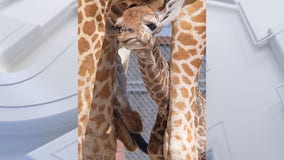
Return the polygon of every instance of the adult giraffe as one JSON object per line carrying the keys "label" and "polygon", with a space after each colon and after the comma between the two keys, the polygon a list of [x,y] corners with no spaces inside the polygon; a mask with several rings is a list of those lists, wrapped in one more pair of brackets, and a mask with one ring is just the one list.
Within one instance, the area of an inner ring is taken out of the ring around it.
{"label": "adult giraffe", "polygon": [[[165,151],[164,155],[171,160],[187,159],[192,160],[202,159],[206,158],[205,152],[206,148],[205,110],[204,105],[199,106],[197,102],[198,100],[202,100],[202,98],[198,97],[198,76],[202,59],[206,51],[206,5],[205,0],[198,0],[191,5],[185,6],[176,20],[172,24],[172,39],[171,46],[170,69],[170,107],[168,124],[165,139]],[[204,153],[200,157],[199,153]]]}

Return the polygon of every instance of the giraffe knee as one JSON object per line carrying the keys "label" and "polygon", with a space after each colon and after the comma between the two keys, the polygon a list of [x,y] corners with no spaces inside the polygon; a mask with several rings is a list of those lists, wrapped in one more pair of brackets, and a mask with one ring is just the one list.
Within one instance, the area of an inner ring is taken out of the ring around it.
{"label": "giraffe knee", "polygon": [[160,138],[153,134],[152,134],[150,138],[150,140],[148,146],[148,152],[151,158],[152,157],[158,158],[160,157],[164,157],[163,154],[163,142]]}
{"label": "giraffe knee", "polygon": [[133,133],[138,133],[143,131],[143,124],[139,113],[131,110],[127,110],[122,112],[122,119],[128,130]]}

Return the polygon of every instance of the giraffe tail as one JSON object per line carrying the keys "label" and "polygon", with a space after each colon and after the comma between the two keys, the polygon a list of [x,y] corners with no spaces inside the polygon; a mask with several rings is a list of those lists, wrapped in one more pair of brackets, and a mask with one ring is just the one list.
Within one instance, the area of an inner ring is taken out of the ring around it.
{"label": "giraffe tail", "polygon": [[132,139],[141,151],[145,153],[146,154],[148,154],[148,149],[147,151],[148,144],[145,140],[142,135],[137,133],[133,133],[129,132],[130,135]]}

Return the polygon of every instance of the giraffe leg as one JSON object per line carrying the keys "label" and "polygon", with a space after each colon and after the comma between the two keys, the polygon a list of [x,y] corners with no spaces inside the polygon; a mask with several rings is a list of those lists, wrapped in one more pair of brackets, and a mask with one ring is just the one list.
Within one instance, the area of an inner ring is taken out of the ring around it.
{"label": "giraffe leg", "polygon": [[169,110],[168,105],[165,107],[159,107],[155,123],[151,133],[149,142],[148,146],[148,150],[151,160],[162,160],[165,158],[164,155],[164,138],[165,132],[167,125],[168,116]]}
{"label": "giraffe leg", "polygon": [[[116,143],[113,132],[109,129],[112,129],[110,125],[112,120],[110,117],[111,116],[110,104],[108,98],[103,98],[109,95],[102,93],[110,89],[102,89],[101,86],[110,83],[111,79],[102,80],[103,76],[101,72],[96,74],[97,71],[102,69],[99,65],[104,66],[99,63],[99,60],[103,54],[101,54],[105,36],[105,19],[110,9],[111,0],[97,1],[90,1],[78,0],[78,59],[79,68],[78,69],[78,111],[79,115],[78,130],[78,160],[95,159],[113,159],[112,153]],[[107,76],[111,77],[111,73],[107,71]],[[110,72],[111,66],[106,69]],[[106,138],[110,139],[105,141]],[[110,145],[106,144],[110,142]]]}
{"label": "giraffe leg", "polygon": [[206,160],[206,121],[205,123],[206,119],[205,110],[206,104],[206,100],[203,94],[200,90],[197,89],[197,93],[196,97],[197,107],[195,115],[196,115],[198,123],[197,131],[198,135],[197,139],[198,141],[197,146],[199,154],[199,159],[202,160]]}
{"label": "giraffe leg", "polygon": [[[137,140],[134,138],[133,140],[133,134],[130,133],[137,133],[142,132],[143,128],[143,126],[141,118],[139,113],[134,111],[131,109],[129,99],[128,101],[127,91],[126,84],[127,86],[125,71],[127,69],[127,65],[129,58],[129,54],[127,55],[128,54],[124,55],[123,59],[121,59],[119,54],[116,58],[115,65],[115,76],[114,93],[115,93],[113,101],[114,106],[114,119],[115,119],[114,123],[115,125],[117,138],[121,140],[128,150],[132,151],[136,150],[137,146],[135,144]],[[139,143],[138,146],[140,145]]]}
{"label": "giraffe leg", "polygon": [[[132,110],[127,94],[127,81],[125,73],[125,69],[122,63],[122,61],[119,55],[116,57],[115,66],[115,83],[114,90],[115,94],[114,99],[114,109],[117,109],[117,114],[120,114],[122,121],[130,132],[134,133],[138,133],[143,131],[143,126],[141,118],[139,113]],[[127,60],[123,62],[127,63]]]}
{"label": "giraffe leg", "polygon": [[118,46],[117,40],[109,38],[106,34],[102,49],[103,49],[98,65],[95,84],[94,88],[93,97],[90,114],[89,115],[90,119],[87,125],[85,140],[83,147],[83,159],[102,159],[110,160],[114,159],[116,151],[116,139],[115,130],[113,124],[113,107],[112,101],[114,93],[113,94],[114,74],[114,68],[115,58],[117,54],[117,50]]}
{"label": "giraffe leg", "polygon": [[[198,149],[199,137],[198,126],[199,128],[199,121],[196,115],[197,106],[196,101],[196,94],[198,77],[198,73],[203,56],[205,53],[205,39],[206,35],[205,28],[206,30],[205,23],[206,19],[205,15],[205,1],[201,0],[198,0],[191,5],[184,6],[183,9],[177,19],[172,24],[172,46],[170,67],[171,83],[178,76],[183,83],[172,83],[170,89],[171,93],[170,97],[170,112],[171,116],[169,118],[167,131],[169,135],[168,144],[168,157],[171,159],[187,159],[198,160],[200,153]],[[191,26],[190,29],[183,29],[183,26]],[[183,93],[186,90],[188,94],[185,97]],[[203,28],[197,32],[196,28]],[[195,50],[192,53],[190,49]],[[182,37],[189,37],[187,38],[180,38]],[[181,122],[181,126],[178,122]]]}

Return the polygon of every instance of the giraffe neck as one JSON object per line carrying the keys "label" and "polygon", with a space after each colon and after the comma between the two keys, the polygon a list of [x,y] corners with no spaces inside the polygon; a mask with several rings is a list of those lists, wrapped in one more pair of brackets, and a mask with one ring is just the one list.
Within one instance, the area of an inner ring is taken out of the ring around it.
{"label": "giraffe neck", "polygon": [[205,129],[204,108],[198,106],[198,101],[196,96],[197,90],[198,75],[203,56],[204,56],[206,43],[205,39],[206,37],[206,28],[205,24],[206,18],[205,0],[198,0],[191,5],[184,6],[183,9],[177,19],[172,24],[172,46],[170,68],[171,72],[170,77],[171,84],[170,89],[170,115],[169,117],[165,141],[165,150],[166,156],[170,159],[187,159],[197,160],[201,157],[200,152],[204,152],[206,146],[205,141]]}
{"label": "giraffe neck", "polygon": [[168,115],[169,107],[168,109],[169,101],[169,73],[167,63],[160,50],[156,43],[155,46],[150,50],[134,50],[138,58],[140,70],[142,74],[142,78],[149,93],[152,98],[158,105],[158,110],[156,119],[151,133],[148,147],[149,155],[152,159],[163,159],[164,152],[163,149],[163,145],[164,143],[163,138],[167,124]]}
{"label": "giraffe neck", "polygon": [[135,51],[138,58],[140,70],[142,74],[142,78],[148,91],[150,95],[158,105],[159,106],[167,106],[169,99],[169,73],[167,63],[161,52],[159,48],[156,43],[152,50],[137,50]]}

